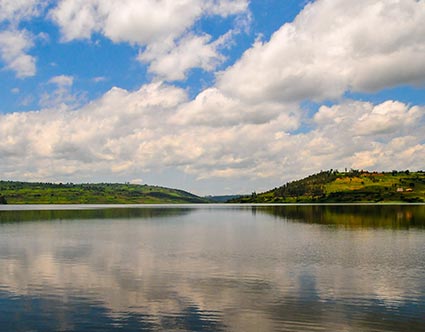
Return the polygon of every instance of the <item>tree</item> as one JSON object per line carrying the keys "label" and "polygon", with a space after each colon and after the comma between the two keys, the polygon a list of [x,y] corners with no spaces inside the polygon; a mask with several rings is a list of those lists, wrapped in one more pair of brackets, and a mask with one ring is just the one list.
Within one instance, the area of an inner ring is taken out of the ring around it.
{"label": "tree", "polygon": [[0,204],[7,204],[7,201],[5,197],[1,195],[0,196]]}
{"label": "tree", "polygon": [[312,197],[312,198],[317,197],[323,197],[325,194],[323,187],[319,186],[316,186],[312,188],[312,193],[311,191]]}

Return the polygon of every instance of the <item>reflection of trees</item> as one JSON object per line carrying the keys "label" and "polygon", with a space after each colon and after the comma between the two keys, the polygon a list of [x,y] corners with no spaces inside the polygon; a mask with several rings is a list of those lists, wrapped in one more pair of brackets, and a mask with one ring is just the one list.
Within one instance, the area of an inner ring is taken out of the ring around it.
{"label": "reflection of trees", "polygon": [[324,224],[351,227],[369,227],[402,229],[406,229],[410,227],[425,228],[425,205],[287,205],[285,206],[267,206],[257,207],[257,212],[261,212],[266,214],[270,214],[279,218],[305,223]]}
{"label": "reflection of trees", "polygon": [[0,222],[11,222],[34,221],[66,220],[87,219],[124,219],[141,218],[145,219],[154,218],[162,218],[186,215],[190,213],[194,209],[186,208],[100,208],[102,209],[62,210],[20,210],[0,211]]}

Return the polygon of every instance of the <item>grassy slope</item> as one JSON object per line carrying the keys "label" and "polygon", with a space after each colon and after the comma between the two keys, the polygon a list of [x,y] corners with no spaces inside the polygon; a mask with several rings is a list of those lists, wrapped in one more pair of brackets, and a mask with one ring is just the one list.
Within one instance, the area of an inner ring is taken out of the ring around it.
{"label": "grassy slope", "polygon": [[184,191],[155,186],[128,184],[61,184],[0,181],[0,196],[4,197],[8,204],[136,204],[149,203],[153,204],[160,203],[205,203],[207,200]]}
{"label": "grassy slope", "polygon": [[234,202],[256,202],[260,203],[277,202],[361,202],[425,202],[425,172],[402,172],[372,173],[353,170],[349,172],[341,173],[332,170],[323,172],[313,175],[301,180],[291,182],[283,186],[264,193],[251,195],[238,200],[234,200]]}

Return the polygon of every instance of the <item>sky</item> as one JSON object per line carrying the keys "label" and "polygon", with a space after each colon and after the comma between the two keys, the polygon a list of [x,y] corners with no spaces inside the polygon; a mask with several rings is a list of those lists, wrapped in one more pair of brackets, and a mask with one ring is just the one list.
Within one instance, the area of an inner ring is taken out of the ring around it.
{"label": "sky", "polygon": [[265,191],[322,170],[352,168],[372,171],[425,170],[425,0],[119,0],[0,0],[0,179],[8,180],[74,183],[99,182],[125,182],[158,185],[183,189],[199,195],[237,194]]}

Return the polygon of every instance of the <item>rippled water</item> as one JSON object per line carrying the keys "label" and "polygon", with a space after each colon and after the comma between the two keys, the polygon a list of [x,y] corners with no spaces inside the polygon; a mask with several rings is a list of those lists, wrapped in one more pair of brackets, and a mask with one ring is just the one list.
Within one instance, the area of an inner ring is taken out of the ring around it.
{"label": "rippled water", "polygon": [[17,209],[12,207],[0,212],[0,331],[293,331],[425,331],[425,206],[208,206],[162,206],[105,208],[101,207],[57,207],[53,210],[46,207]]}

